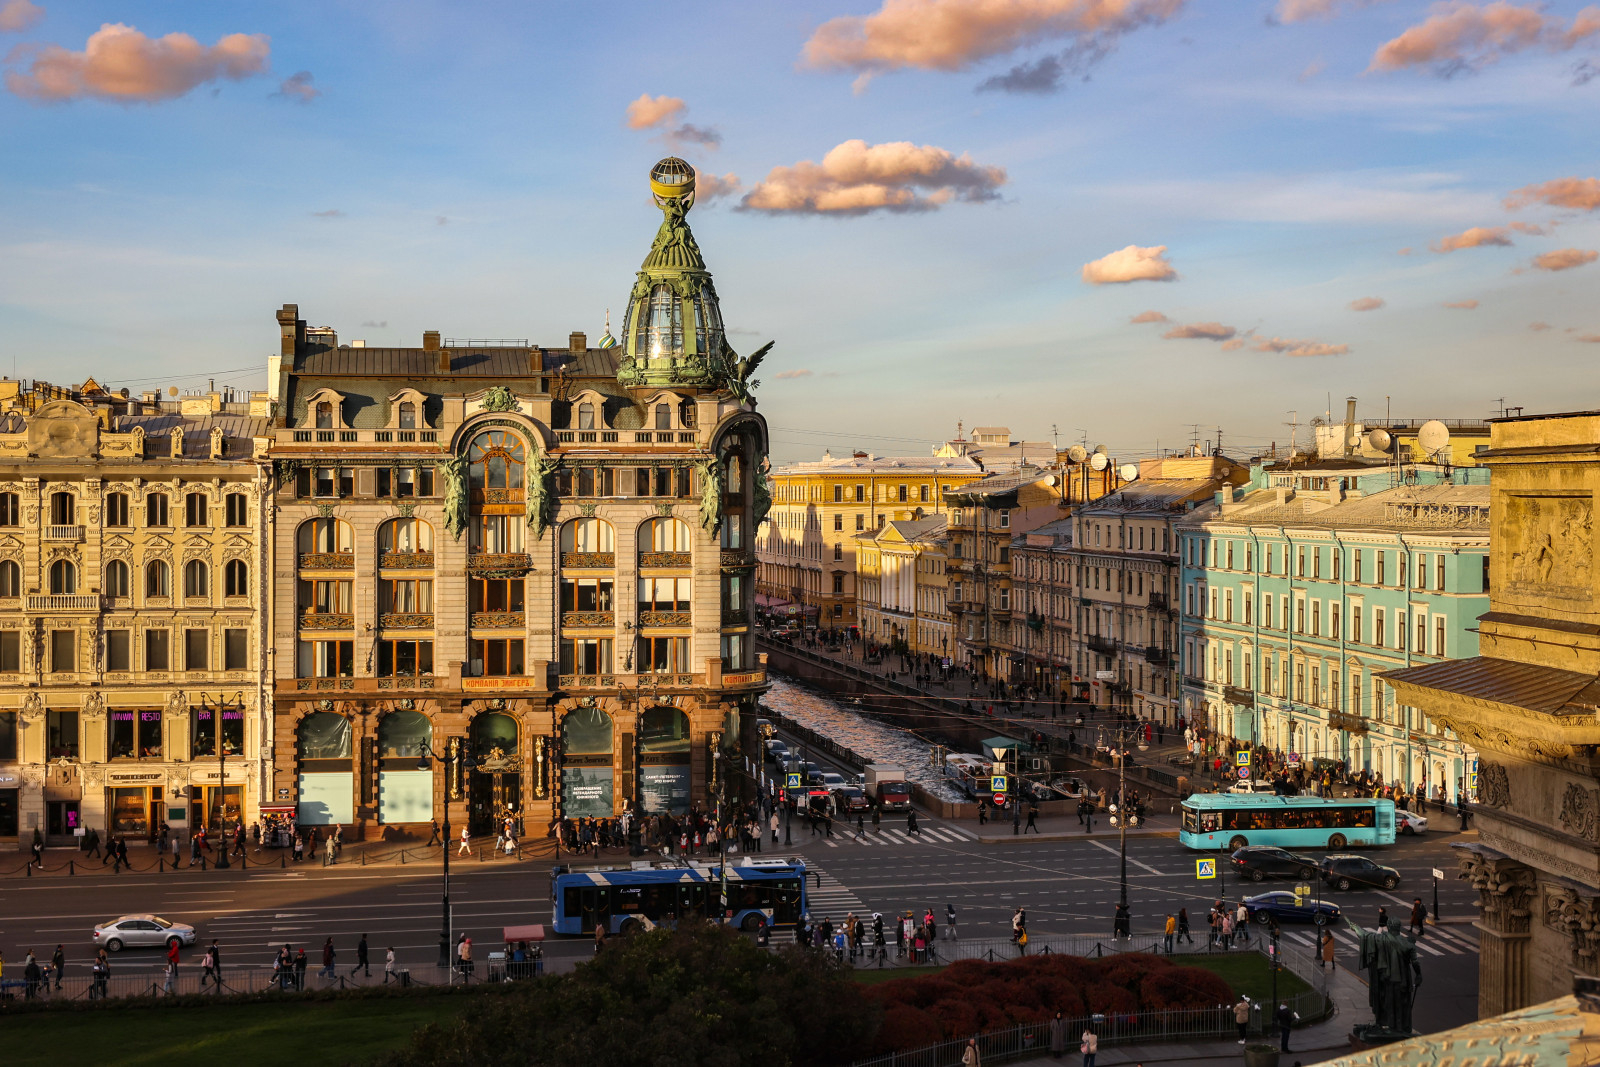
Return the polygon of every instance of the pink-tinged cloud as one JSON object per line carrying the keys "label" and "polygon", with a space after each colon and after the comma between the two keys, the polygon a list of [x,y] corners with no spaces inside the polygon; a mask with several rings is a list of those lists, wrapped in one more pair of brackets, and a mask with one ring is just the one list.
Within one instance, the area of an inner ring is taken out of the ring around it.
{"label": "pink-tinged cloud", "polygon": [[1156,323],[1163,324],[1172,321],[1165,315],[1157,311],[1150,310],[1138,314],[1130,318],[1130,324],[1145,324]]}
{"label": "pink-tinged cloud", "polygon": [[1328,19],[1345,10],[1369,6],[1379,0],[1278,0],[1275,14],[1278,21],[1284,23],[1290,23],[1312,19]]}
{"label": "pink-tinged cloud", "polygon": [[1600,344],[1600,334],[1586,334],[1575,337],[1575,340],[1583,343]]}
{"label": "pink-tinged cloud", "polygon": [[1536,203],[1557,207],[1591,211],[1600,210],[1600,178],[1580,178],[1573,176],[1522,187],[1509,194],[1505,201],[1506,209],[1513,210]]}
{"label": "pink-tinged cloud", "polygon": [[1530,331],[1537,332],[1541,332],[1549,330],[1553,328],[1550,324],[1541,321],[1537,321],[1529,324]]}
{"label": "pink-tinged cloud", "polygon": [[1465,300],[1450,302],[1445,302],[1442,306],[1448,309],[1473,310],[1479,308],[1479,302],[1475,299],[1465,299]]}
{"label": "pink-tinged cloud", "polygon": [[802,63],[811,68],[854,71],[864,75],[905,68],[958,72],[977,62],[1049,40],[1104,41],[1142,26],[1166,21],[1181,10],[1186,0],[884,0],[880,9],[871,15],[835,17],[821,25],[803,46]]}
{"label": "pink-tinged cloud", "polygon": [[1534,268],[1545,271],[1563,271],[1591,263],[1600,257],[1600,252],[1573,248],[1567,248],[1546,253],[1536,256],[1531,263]]}
{"label": "pink-tinged cloud", "polygon": [[1498,227],[1472,227],[1459,234],[1447,236],[1432,245],[1433,250],[1438,253],[1446,253],[1468,248],[1488,246],[1508,246],[1512,244],[1509,235],[1510,226],[1500,226]]}
{"label": "pink-tinged cloud", "polygon": [[1350,350],[1347,344],[1329,344],[1317,341],[1274,338],[1258,340],[1254,345],[1254,351],[1275,353],[1293,357],[1314,357],[1346,354]]}
{"label": "pink-tinged cloud", "polygon": [[1348,306],[1349,310],[1360,312],[1376,310],[1386,306],[1386,301],[1378,297],[1364,297],[1351,302]]}
{"label": "pink-tinged cloud", "polygon": [[1085,282],[1095,285],[1131,283],[1137,281],[1172,281],[1178,278],[1176,270],[1166,258],[1167,246],[1144,247],[1131,245],[1082,266],[1082,277]]}
{"label": "pink-tinged cloud", "polygon": [[241,80],[267,71],[270,48],[266,35],[232,34],[207,47],[188,34],[176,33],[153,39],[125,24],[105,24],[88,38],[84,52],[72,52],[58,45],[48,45],[31,53],[26,71],[7,73],[6,87],[16,95],[41,102],[59,102],[91,98],[127,103],[151,103],[183,96],[201,84],[221,79]]}
{"label": "pink-tinged cloud", "polygon": [[1449,0],[1434,5],[1428,18],[1381,46],[1374,55],[1368,70],[1389,71],[1415,67],[1432,67],[1443,76],[1488,65],[1507,55],[1542,46],[1551,51],[1567,51],[1600,32],[1600,7],[1583,8],[1568,27],[1559,16],[1546,15],[1541,4],[1520,5],[1501,0],[1479,5],[1463,0]]}
{"label": "pink-tinged cloud", "polygon": [[811,369],[800,369],[788,370],[777,373],[774,377],[779,380],[790,380],[813,376],[814,372]]}
{"label": "pink-tinged cloud", "polygon": [[28,29],[37,24],[44,17],[44,9],[26,0],[8,0],[0,5],[0,32],[20,32]]}
{"label": "pink-tinged cloud", "polygon": [[308,71],[299,71],[287,78],[282,82],[276,95],[294,100],[299,103],[307,104],[321,95],[321,91],[314,86],[314,76]]}
{"label": "pink-tinged cloud", "polygon": [[741,209],[771,213],[862,215],[875,211],[908,212],[935,210],[954,201],[977,203],[996,199],[1008,176],[1003,168],[976,164],[967,153],[959,157],[940,147],[899,142],[870,145],[856,138],[831,149],[818,164],[807,159],[791,166],[777,166],[741,200]]}
{"label": "pink-tinged cloud", "polygon": [[719,176],[708,171],[701,171],[697,169],[695,195],[697,202],[708,203],[733,194],[741,188],[741,179],[735,174],[729,173]]}
{"label": "pink-tinged cloud", "polygon": [[1224,351],[1234,351],[1243,348],[1246,342],[1242,337],[1235,337],[1221,343],[1220,349]]}
{"label": "pink-tinged cloud", "polygon": [[1163,339],[1200,339],[1216,341],[1226,341],[1234,337],[1237,332],[1235,328],[1216,322],[1202,322],[1176,326],[1164,333]]}
{"label": "pink-tinged cloud", "polygon": [[1406,256],[1413,254],[1414,249],[1409,246],[1397,250],[1397,255]]}
{"label": "pink-tinged cloud", "polygon": [[674,121],[688,109],[684,99],[664,95],[651,97],[647,92],[627,105],[625,116],[627,128],[636,130],[654,128]]}

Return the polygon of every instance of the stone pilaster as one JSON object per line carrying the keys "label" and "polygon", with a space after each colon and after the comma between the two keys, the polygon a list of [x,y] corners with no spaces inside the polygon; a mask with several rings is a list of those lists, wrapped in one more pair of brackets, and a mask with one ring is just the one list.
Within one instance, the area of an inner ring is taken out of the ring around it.
{"label": "stone pilaster", "polygon": [[1538,872],[1533,868],[1496,853],[1465,852],[1460,859],[1462,875],[1479,893],[1480,919],[1476,925],[1480,931],[1480,1019],[1527,1007],[1530,1002],[1530,978],[1531,906],[1538,883]]}

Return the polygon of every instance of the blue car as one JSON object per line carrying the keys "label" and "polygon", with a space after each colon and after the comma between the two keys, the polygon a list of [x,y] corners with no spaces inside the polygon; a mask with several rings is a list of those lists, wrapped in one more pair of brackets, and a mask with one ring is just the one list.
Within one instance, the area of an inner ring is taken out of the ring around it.
{"label": "blue car", "polygon": [[1328,901],[1321,901],[1310,898],[1297,898],[1294,893],[1287,891],[1274,891],[1247,898],[1243,902],[1251,919],[1265,925],[1271,918],[1280,923],[1312,923],[1322,926],[1338,922],[1341,914],[1338,905]]}

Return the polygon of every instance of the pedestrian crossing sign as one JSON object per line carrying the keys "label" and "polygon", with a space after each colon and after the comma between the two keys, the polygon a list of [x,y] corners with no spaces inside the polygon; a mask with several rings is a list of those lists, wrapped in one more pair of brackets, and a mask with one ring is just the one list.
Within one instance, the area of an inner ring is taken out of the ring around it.
{"label": "pedestrian crossing sign", "polygon": [[1007,791],[1007,776],[1003,774],[991,775],[990,788],[993,793],[1003,793]]}
{"label": "pedestrian crossing sign", "polygon": [[1216,860],[1212,858],[1196,859],[1196,880],[1206,880],[1216,878]]}
{"label": "pedestrian crossing sign", "polygon": [[1251,754],[1247,751],[1240,751],[1235,754],[1235,765],[1238,767],[1248,767],[1251,762]]}
{"label": "pedestrian crossing sign", "polygon": [[786,788],[791,789],[799,789],[802,787],[801,778],[801,774],[797,772],[792,772],[786,774]]}

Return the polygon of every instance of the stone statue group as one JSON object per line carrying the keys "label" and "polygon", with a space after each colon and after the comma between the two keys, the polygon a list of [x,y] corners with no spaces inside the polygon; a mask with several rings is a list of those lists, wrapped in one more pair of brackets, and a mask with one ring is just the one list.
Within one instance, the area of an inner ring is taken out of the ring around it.
{"label": "stone statue group", "polygon": [[1374,1016],[1374,1026],[1356,1028],[1369,1039],[1410,1037],[1413,1033],[1412,1009],[1423,978],[1415,940],[1402,932],[1401,922],[1391,918],[1386,928],[1367,931],[1346,919],[1347,924],[1360,938],[1360,967],[1368,971],[1369,1002]]}

